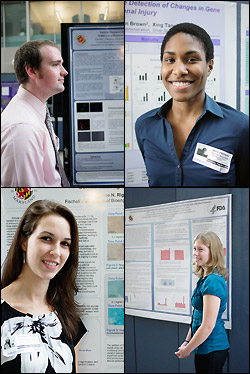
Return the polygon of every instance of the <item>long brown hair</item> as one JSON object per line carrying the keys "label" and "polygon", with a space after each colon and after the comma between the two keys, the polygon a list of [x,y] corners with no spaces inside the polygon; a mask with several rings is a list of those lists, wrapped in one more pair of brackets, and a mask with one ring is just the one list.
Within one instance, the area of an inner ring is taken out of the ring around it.
{"label": "long brown hair", "polygon": [[[223,247],[220,238],[214,232],[210,231],[211,232],[204,232],[197,235],[193,242],[200,240],[203,244],[209,248],[211,254],[211,258],[210,262],[206,266],[206,273],[210,273],[216,270],[218,274],[222,275],[226,281],[227,279],[227,269],[225,266],[225,257],[223,251]],[[194,261],[192,265],[196,265],[194,269],[193,273],[199,277],[203,277],[205,273],[204,269],[200,265],[199,267]]]}
{"label": "long brown hair", "polygon": [[68,208],[56,202],[45,200],[38,200],[31,204],[27,209],[22,217],[17,229],[9,251],[6,257],[2,274],[1,287],[2,289],[16,280],[21,272],[23,264],[23,251],[20,245],[22,237],[26,240],[32,235],[39,223],[42,217],[50,215],[58,215],[63,217],[69,222],[71,231],[71,241],[69,257],[63,267],[50,282],[46,296],[48,304],[56,311],[64,331],[68,338],[72,341],[77,334],[79,320],[82,309],[75,301],[74,296],[78,291],[76,284],[76,279],[78,267],[78,228],[77,223],[73,214]]}

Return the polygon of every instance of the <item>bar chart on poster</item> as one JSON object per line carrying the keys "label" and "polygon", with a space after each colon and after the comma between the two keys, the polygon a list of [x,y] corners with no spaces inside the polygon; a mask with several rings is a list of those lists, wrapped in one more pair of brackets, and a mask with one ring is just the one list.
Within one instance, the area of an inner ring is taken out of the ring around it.
{"label": "bar chart on poster", "polygon": [[[152,1],[148,2],[138,1],[125,1],[125,133],[125,186],[136,186],[147,187],[148,183],[145,165],[137,144],[134,127],[137,118],[151,109],[160,107],[171,98],[162,83],[160,53],[162,40],[169,29],[176,24],[184,22],[194,23],[204,28],[209,34],[213,42],[215,55],[214,60],[214,68],[206,83],[206,93],[215,100],[229,105],[236,108],[236,33],[232,29],[232,23],[236,23],[236,4],[223,2],[205,2],[193,1],[191,6],[186,1],[170,2]],[[230,57],[231,64],[225,63]]]}
{"label": "bar chart on poster", "polygon": [[192,312],[191,297],[198,278],[192,273],[193,269],[193,240],[199,232],[212,231],[218,235],[223,245],[223,250],[225,258],[225,263],[229,273],[227,284],[228,293],[227,308],[223,315],[226,328],[231,328],[231,200],[232,194],[212,197],[181,201],[165,204],[125,209],[125,233],[126,237],[125,248],[125,269],[126,273],[125,284],[125,313],[134,316],[185,323],[190,323]]}

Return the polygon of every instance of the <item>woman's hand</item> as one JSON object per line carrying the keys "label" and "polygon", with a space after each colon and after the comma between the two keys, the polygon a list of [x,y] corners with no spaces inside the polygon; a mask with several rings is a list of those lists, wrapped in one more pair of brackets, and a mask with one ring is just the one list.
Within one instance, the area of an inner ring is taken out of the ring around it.
{"label": "woman's hand", "polygon": [[190,354],[190,353],[188,349],[187,347],[186,349],[186,345],[189,343],[185,342],[179,347],[178,346],[179,351],[174,353],[179,357],[177,358],[186,358],[191,355]]}
{"label": "woman's hand", "polygon": [[180,349],[181,347],[185,347],[188,343],[187,341],[184,341],[180,347],[177,348]]}

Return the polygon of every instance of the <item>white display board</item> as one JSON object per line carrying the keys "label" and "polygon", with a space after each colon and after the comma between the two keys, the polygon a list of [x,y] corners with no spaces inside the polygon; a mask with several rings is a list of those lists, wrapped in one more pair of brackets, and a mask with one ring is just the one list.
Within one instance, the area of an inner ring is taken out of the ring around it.
{"label": "white display board", "polygon": [[29,205],[36,200],[45,199],[56,201],[69,208],[75,215],[79,230],[79,266],[77,278],[77,284],[79,291],[76,300],[84,305],[85,311],[82,319],[88,331],[80,342],[78,361],[79,373],[87,373],[124,372],[124,360],[123,356],[124,348],[124,192],[122,188],[91,189],[77,188],[73,189],[41,188],[1,188],[2,205],[1,218],[1,242],[2,246],[1,257],[3,262],[10,246],[15,232],[21,217]]}
{"label": "white display board", "polygon": [[202,198],[157,205],[135,208],[125,210],[125,270],[126,274],[125,283],[125,313],[129,315],[185,323],[190,323],[192,314],[191,296],[199,278],[193,274],[192,258],[193,248],[193,240],[198,233],[206,231],[213,231],[219,236],[223,245],[226,264],[229,274],[227,282],[228,293],[227,308],[223,315],[225,327],[231,329],[231,204],[232,194],[212,197]]}
{"label": "white display board", "polygon": [[79,186],[124,185],[124,24],[86,24],[69,27],[70,37],[71,105],[72,123],[72,150],[73,172],[73,184]]}
{"label": "white display board", "polygon": [[240,110],[249,116],[249,4],[241,4],[241,108]]}
{"label": "white display board", "polygon": [[207,80],[206,91],[214,100],[225,103],[236,109],[236,4],[222,1],[211,2],[195,1],[125,1],[125,186],[148,186],[145,165],[137,144],[134,128],[136,120],[139,116],[154,108],[160,107],[171,98],[163,85],[160,72],[161,65],[160,56],[161,43],[168,30],[176,24],[184,22],[189,22],[199,25],[208,32],[214,45],[214,70]]}

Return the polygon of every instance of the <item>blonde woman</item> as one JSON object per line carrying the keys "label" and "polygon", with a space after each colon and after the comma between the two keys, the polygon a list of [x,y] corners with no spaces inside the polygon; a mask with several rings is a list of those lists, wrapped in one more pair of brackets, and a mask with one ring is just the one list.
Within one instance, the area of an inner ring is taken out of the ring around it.
{"label": "blonde woman", "polygon": [[191,300],[194,308],[191,326],[185,340],[175,353],[180,358],[187,358],[193,350],[195,353],[195,365],[196,373],[222,373],[224,364],[228,354],[229,343],[222,318],[222,315],[226,308],[227,294],[226,279],[227,281],[227,271],[224,264],[225,262],[222,244],[218,236],[213,232],[199,233],[194,240],[194,246],[193,255],[195,268],[194,272],[199,278]]}

